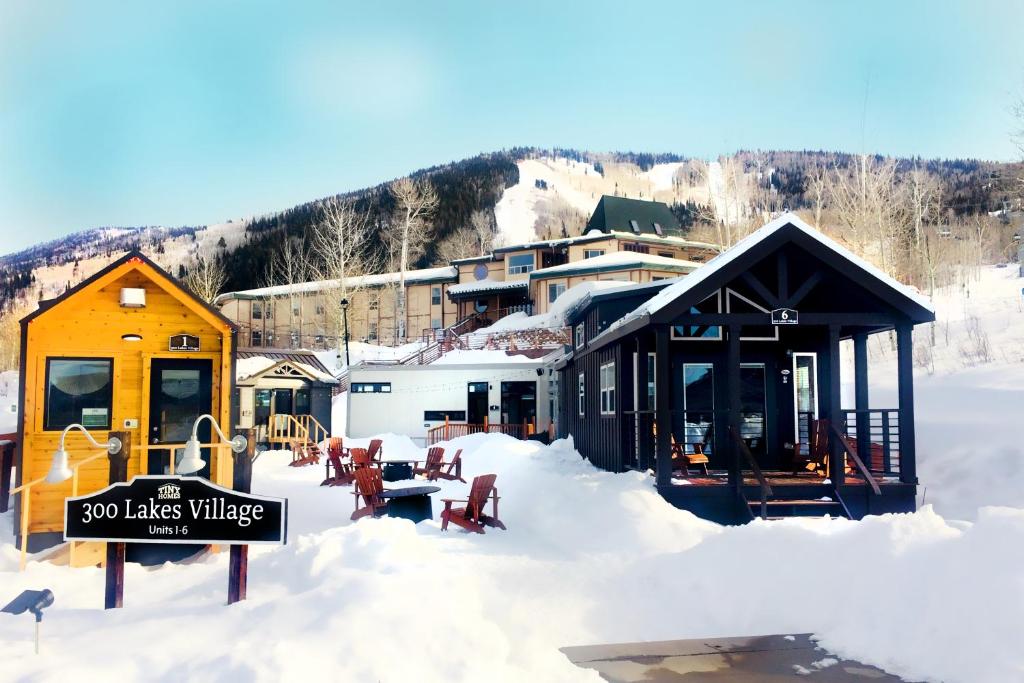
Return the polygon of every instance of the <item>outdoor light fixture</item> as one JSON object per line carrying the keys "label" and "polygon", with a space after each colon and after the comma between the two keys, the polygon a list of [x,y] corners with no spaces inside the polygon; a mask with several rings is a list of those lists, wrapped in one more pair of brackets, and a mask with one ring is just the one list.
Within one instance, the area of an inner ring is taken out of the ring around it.
{"label": "outdoor light fixture", "polygon": [[345,365],[350,367],[349,344],[349,337],[347,315],[347,311],[349,306],[349,302],[347,298],[342,298],[340,302],[343,314],[344,332],[343,340],[345,347]]}
{"label": "outdoor light fixture", "polygon": [[43,615],[42,610],[52,605],[55,597],[50,589],[42,590],[25,590],[16,598],[0,610],[2,612],[18,615],[27,611],[35,617],[35,653],[39,655],[40,625]]}
{"label": "outdoor light fixture", "polygon": [[142,340],[142,336],[140,334],[131,333],[125,334],[120,337],[124,341],[133,342],[137,342]]}
{"label": "outdoor light fixture", "polygon": [[83,432],[89,442],[97,448],[105,448],[110,455],[119,452],[122,447],[122,441],[116,437],[112,437],[105,443],[98,442],[85,427],[78,423],[74,423],[67,426],[63,431],[60,438],[58,448],[53,454],[51,467],[45,479],[46,483],[59,483],[69,479],[74,475],[68,464],[69,457],[65,447],[65,438],[70,430],[77,429]]}
{"label": "outdoor light fixture", "polygon": [[203,468],[206,464],[201,455],[200,445],[197,434],[199,425],[204,419],[209,419],[215,431],[222,441],[229,443],[233,452],[239,453],[247,448],[247,438],[240,434],[231,439],[226,437],[214,417],[207,413],[197,418],[193,426],[191,437],[186,443],[182,460],[175,468],[177,473],[186,474],[197,472]]}

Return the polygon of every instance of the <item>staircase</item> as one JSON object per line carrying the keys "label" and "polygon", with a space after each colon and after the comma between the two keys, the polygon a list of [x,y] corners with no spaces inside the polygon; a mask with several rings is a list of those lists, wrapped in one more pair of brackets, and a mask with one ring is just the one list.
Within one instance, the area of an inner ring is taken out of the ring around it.
{"label": "staircase", "polygon": [[268,419],[267,437],[270,444],[282,446],[291,450],[293,459],[291,465],[296,466],[318,463],[322,454],[319,444],[326,440],[330,435],[326,429],[311,415],[294,416],[289,414],[272,414]]}
{"label": "staircase", "polygon": [[767,520],[775,520],[796,517],[820,517],[827,516],[831,518],[850,518],[849,512],[841,499],[826,500],[807,498],[774,498],[763,501],[757,500],[746,501],[752,519],[760,517]]}

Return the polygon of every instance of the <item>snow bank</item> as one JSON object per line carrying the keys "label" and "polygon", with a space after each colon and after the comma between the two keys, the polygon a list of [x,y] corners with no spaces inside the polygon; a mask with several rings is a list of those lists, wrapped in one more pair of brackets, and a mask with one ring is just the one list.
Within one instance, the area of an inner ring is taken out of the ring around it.
{"label": "snow bank", "polygon": [[[424,343],[417,341],[395,347],[383,346],[353,341],[349,341],[349,356],[353,366],[366,361],[383,360],[397,360],[408,356],[421,348]],[[330,349],[314,352],[319,361],[336,376],[346,370],[344,345],[341,349]]]}
{"label": "snow bank", "polygon": [[563,292],[551,305],[547,313],[529,316],[522,312],[512,313],[498,320],[491,326],[477,330],[475,334],[479,334],[523,330],[564,327],[565,323],[565,317],[571,308],[591,293],[627,287],[636,286],[636,283],[620,281],[592,281],[577,284]]}
{"label": "snow bank", "polygon": [[[57,599],[43,626],[43,657],[31,654],[31,618],[0,616],[0,640],[8,679],[55,679],[70,669],[83,679],[307,681],[311,679],[459,681],[596,681],[595,673],[574,667],[557,651],[559,646],[591,643],[811,631],[835,654],[859,659],[912,679],[976,682],[1020,680],[1024,667],[1017,626],[1024,603],[1024,510],[984,509],[975,523],[949,524],[929,507],[916,514],[883,516],[862,521],[796,520],[723,528],[671,507],[655,493],[650,477],[639,473],[612,474],[595,470],[563,440],[550,447],[491,434],[464,438],[444,446],[463,448],[466,474],[496,473],[506,531],[491,530],[483,537],[395,519],[348,521],[353,501],[347,489],[319,487],[321,467],[291,468],[287,452],[265,452],[256,463],[253,491],[290,498],[290,545],[250,549],[249,601],[225,608],[227,553],[211,555],[193,564],[147,569],[127,566],[124,610],[102,611],[103,572],[99,569],[70,570],[35,560],[19,575],[8,513],[0,517],[0,582],[11,595],[24,588],[52,587]],[[385,436],[384,458],[424,457],[406,437]],[[464,496],[468,485],[444,481],[435,499]],[[837,585],[842,586],[840,606],[828,603]]]}
{"label": "snow bank", "polygon": [[502,350],[491,350],[487,349],[475,350],[466,350],[458,349],[445,354],[431,364],[434,365],[467,365],[513,363],[538,363],[538,359],[533,358],[520,354],[509,354]]}

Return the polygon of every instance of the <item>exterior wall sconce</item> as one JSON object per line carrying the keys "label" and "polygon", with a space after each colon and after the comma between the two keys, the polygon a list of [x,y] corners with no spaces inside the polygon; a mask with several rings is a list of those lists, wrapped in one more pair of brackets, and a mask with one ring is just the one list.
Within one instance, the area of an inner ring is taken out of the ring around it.
{"label": "exterior wall sconce", "polygon": [[137,342],[142,340],[144,338],[139,334],[129,333],[121,336],[121,340],[129,342]]}
{"label": "exterior wall sconce", "polygon": [[63,482],[73,477],[73,472],[69,465],[69,457],[65,447],[65,438],[69,431],[73,429],[80,430],[94,447],[105,449],[109,455],[119,452],[122,447],[122,441],[116,437],[112,437],[105,443],[98,442],[85,427],[77,423],[73,423],[64,429],[60,438],[58,448],[54,453],[50,470],[44,480],[51,484]]}
{"label": "exterior wall sconce", "polygon": [[245,450],[248,443],[246,437],[240,434],[231,439],[226,437],[214,417],[208,413],[197,418],[193,426],[191,436],[185,446],[182,461],[176,466],[176,471],[181,474],[189,474],[200,471],[206,464],[201,455],[200,445],[197,434],[200,423],[205,419],[209,420],[221,441],[230,444],[231,450],[235,453],[239,453]]}

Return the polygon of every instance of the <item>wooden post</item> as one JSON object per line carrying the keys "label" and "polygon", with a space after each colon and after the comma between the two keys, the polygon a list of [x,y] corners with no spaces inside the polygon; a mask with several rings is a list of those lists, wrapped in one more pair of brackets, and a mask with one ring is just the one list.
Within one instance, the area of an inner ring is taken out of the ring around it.
{"label": "wooden post", "polygon": [[913,358],[912,324],[902,324],[897,326],[897,359],[899,426],[899,462],[901,482],[917,485],[914,423]]}
{"label": "wooden post", "polygon": [[445,419],[444,440],[449,440],[449,417],[446,412]]}
{"label": "wooden post", "polygon": [[671,366],[669,328],[665,326],[659,326],[655,333],[656,367],[656,397],[655,418],[657,427],[656,446],[656,482],[659,487],[671,485],[672,464],[671,455],[672,422],[671,403]]}
{"label": "wooden post", "polygon": [[[826,400],[829,421],[838,431],[843,432],[843,419],[841,405],[840,329],[838,325],[828,325],[828,336],[827,366],[829,379]],[[845,453],[837,438],[830,434],[829,443],[829,476],[834,486],[842,486],[845,481]]]}
{"label": "wooden post", "polygon": [[[741,327],[737,325],[730,325],[727,329],[726,380],[728,407],[727,424],[729,430],[740,436],[740,421],[742,404],[740,399],[741,387],[741,364],[740,345]],[[726,443],[730,454],[728,476],[730,485],[737,488],[743,485],[743,469],[740,460],[741,454],[736,440],[729,435],[724,435],[716,441],[716,445]]]}
{"label": "wooden post", "polygon": [[858,456],[870,469],[871,465],[870,452],[871,454],[870,413],[867,338],[867,333],[858,333],[853,336],[854,348],[855,383],[856,435]]}
{"label": "wooden post", "polygon": [[[124,572],[125,556],[125,542],[107,542],[106,547],[105,609],[119,608],[123,607]],[[109,436],[121,440],[121,449],[116,453],[109,454],[109,473],[108,482],[112,484],[127,481],[127,467],[130,456],[131,444],[131,434],[127,432],[111,432]]]}
{"label": "wooden post", "polygon": [[650,351],[650,338],[646,335],[641,335],[637,340],[637,360],[636,395],[634,399],[634,408],[637,412],[636,421],[636,430],[637,466],[642,472],[650,468],[651,444],[651,426],[653,422],[648,411],[652,411],[655,406],[649,405],[648,384],[655,379],[648,376],[648,355]]}
{"label": "wooden post", "polygon": [[[246,599],[247,579],[247,544],[234,544],[230,546],[229,561],[228,605],[233,604],[242,600]],[[256,454],[256,434],[253,428],[238,431],[247,439],[246,449],[240,453],[232,452],[233,460],[233,490],[249,494],[251,487],[252,462]]]}
{"label": "wooden post", "polygon": [[0,446],[0,513],[8,511],[11,485],[11,478],[14,461],[15,442],[8,441]]}

